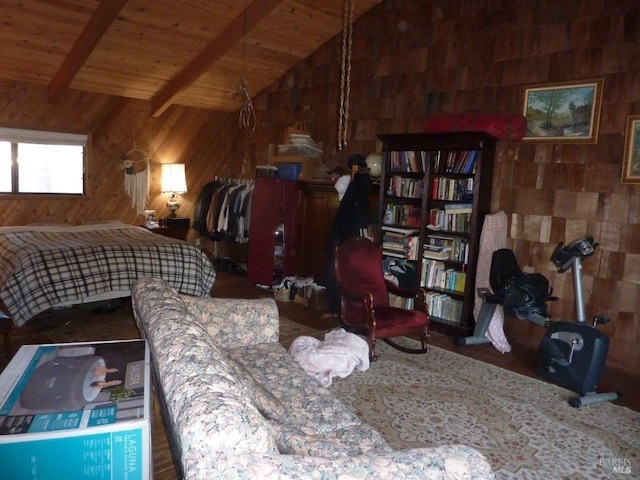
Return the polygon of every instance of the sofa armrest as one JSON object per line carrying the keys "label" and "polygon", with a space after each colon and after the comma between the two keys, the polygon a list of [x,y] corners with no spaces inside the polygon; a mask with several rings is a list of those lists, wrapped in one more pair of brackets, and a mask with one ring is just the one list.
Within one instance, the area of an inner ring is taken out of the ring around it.
{"label": "sofa armrest", "polygon": [[179,321],[187,320],[183,327],[194,321],[204,328],[214,341],[223,348],[227,349],[263,343],[275,342],[279,341],[279,317],[276,303],[272,298],[252,299],[204,298],[180,294],[164,280],[153,278],[141,278],[132,285],[132,304],[136,320],[142,331],[146,330],[152,325],[159,322],[163,324]]}
{"label": "sofa armrest", "polygon": [[495,478],[489,463],[483,455],[473,448],[463,445],[446,445],[436,447],[415,449],[354,457],[344,456],[333,458],[323,458],[310,456],[274,454],[237,456],[227,459],[223,466],[210,464],[211,471],[207,472],[200,468],[194,476],[185,471],[187,479],[205,479],[209,473],[223,471],[228,475],[235,473],[235,478],[263,478],[286,479],[312,478],[316,472],[323,472],[323,478],[341,478],[374,480],[399,479],[423,479],[444,478],[474,480],[487,480]]}
{"label": "sofa armrest", "polygon": [[272,298],[256,299],[205,298],[183,295],[179,295],[189,312],[207,331],[216,343],[228,349],[263,343],[277,342],[279,338],[279,316],[276,303]]}

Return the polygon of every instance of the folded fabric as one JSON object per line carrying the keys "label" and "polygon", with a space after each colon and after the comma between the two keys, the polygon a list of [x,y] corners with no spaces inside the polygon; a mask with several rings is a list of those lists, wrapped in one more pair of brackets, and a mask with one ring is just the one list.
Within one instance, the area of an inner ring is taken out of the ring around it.
{"label": "folded fabric", "polygon": [[331,385],[333,377],[337,376],[343,378],[347,377],[356,369],[363,371],[369,369],[369,350],[367,342],[360,337],[341,328],[325,333],[324,341],[308,336],[302,336],[295,339],[289,349],[289,353],[311,377],[315,378],[322,386],[327,387]]}

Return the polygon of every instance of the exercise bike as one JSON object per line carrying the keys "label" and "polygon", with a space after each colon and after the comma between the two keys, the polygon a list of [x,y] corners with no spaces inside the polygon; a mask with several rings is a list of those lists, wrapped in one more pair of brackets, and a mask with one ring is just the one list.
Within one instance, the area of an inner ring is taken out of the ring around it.
{"label": "exercise bike", "polygon": [[604,369],[609,343],[609,338],[595,327],[610,321],[606,316],[596,316],[592,325],[588,325],[585,318],[582,284],[582,259],[591,256],[599,245],[588,235],[565,245],[559,242],[551,257],[560,274],[572,269],[576,312],[576,322],[563,321],[553,322],[547,310],[547,302],[558,299],[553,295],[547,279],[539,273],[523,273],[513,253],[510,249],[500,249],[493,252],[489,282],[491,289],[479,288],[477,293],[483,301],[472,336],[455,338],[455,343],[460,346],[485,344],[490,342],[487,332],[496,307],[501,304],[506,315],[535,323],[548,329],[538,348],[537,373],[544,378],[572,390],[581,396],[569,399],[569,404],[575,408],[598,403],[617,400],[621,397],[619,392],[596,393],[595,389]]}
{"label": "exercise bike", "polygon": [[538,360],[537,371],[540,376],[552,382],[572,390],[581,396],[569,399],[569,404],[574,408],[610,401],[617,401],[621,397],[620,392],[596,393],[595,389],[604,369],[609,345],[609,338],[596,328],[611,319],[600,315],[595,316],[591,326],[586,322],[582,287],[582,260],[592,255],[598,246],[592,237],[588,236],[577,239],[567,245],[559,243],[552,254],[551,259],[560,274],[572,269],[576,314],[576,322],[565,321],[551,322],[538,350]]}

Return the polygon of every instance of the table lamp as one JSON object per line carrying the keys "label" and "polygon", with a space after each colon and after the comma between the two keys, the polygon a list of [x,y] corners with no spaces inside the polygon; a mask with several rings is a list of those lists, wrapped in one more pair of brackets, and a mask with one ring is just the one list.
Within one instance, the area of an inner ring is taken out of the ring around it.
{"label": "table lamp", "polygon": [[181,205],[177,199],[177,194],[187,193],[187,190],[185,172],[185,165],[175,163],[173,164],[162,164],[162,174],[161,189],[162,193],[170,194],[166,205],[170,213],[169,218],[177,218],[176,212]]}

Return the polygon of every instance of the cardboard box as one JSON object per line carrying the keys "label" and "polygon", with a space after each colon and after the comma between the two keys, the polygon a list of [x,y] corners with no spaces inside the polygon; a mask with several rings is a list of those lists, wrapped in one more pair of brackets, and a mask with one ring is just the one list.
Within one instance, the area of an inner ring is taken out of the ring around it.
{"label": "cardboard box", "polygon": [[151,433],[152,421],[149,350],[145,340],[113,341],[22,346],[0,376],[0,459],[0,478],[16,480],[55,479],[85,479],[144,480],[152,478]]}

